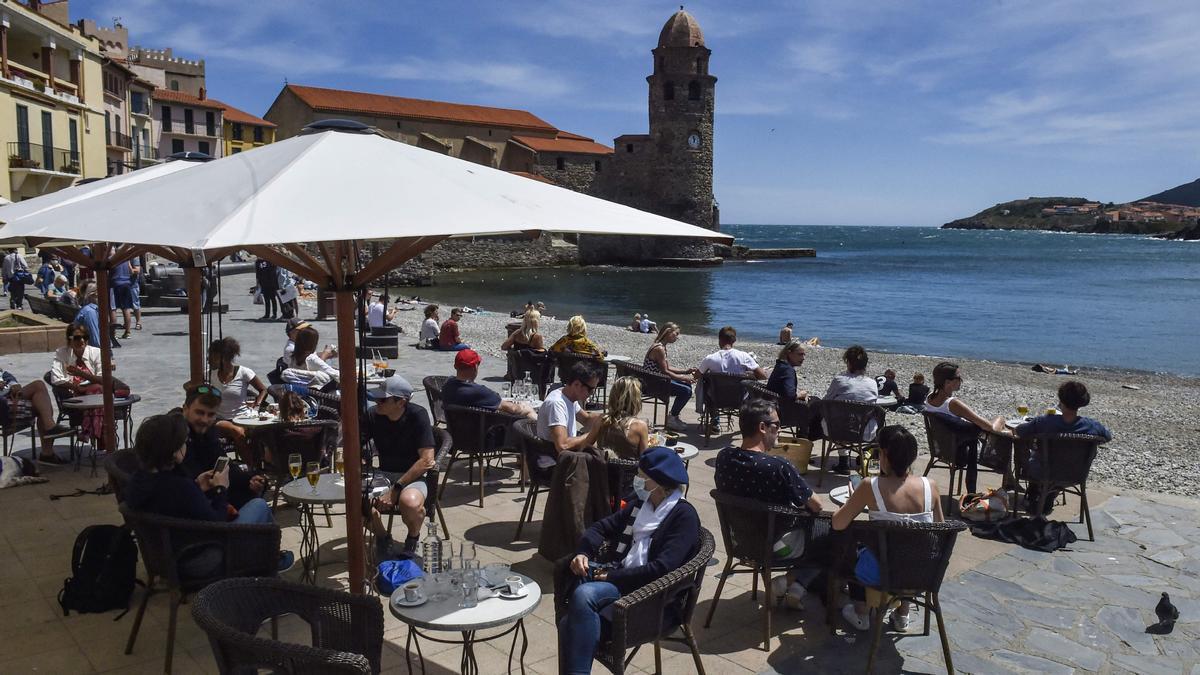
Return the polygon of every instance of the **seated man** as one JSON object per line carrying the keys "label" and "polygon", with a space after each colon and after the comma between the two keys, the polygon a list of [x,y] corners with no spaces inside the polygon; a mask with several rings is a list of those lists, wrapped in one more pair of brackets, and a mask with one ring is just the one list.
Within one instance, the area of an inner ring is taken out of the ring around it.
{"label": "seated man", "polygon": [[70,431],[68,427],[56,423],[51,395],[47,386],[42,380],[36,380],[24,385],[19,384],[12,374],[0,368],[0,425],[7,425],[16,419],[32,417],[35,428],[41,439],[41,451],[37,458],[41,462],[48,464],[67,464],[67,460],[61,459],[55,454],[53,436]]}
{"label": "seated man", "polygon": [[[565,385],[548,393],[537,413],[537,436],[553,443],[556,453],[578,450],[589,445],[589,435],[577,435],[578,424],[588,429],[599,416],[585,411],[581,407],[597,387],[599,382],[599,375],[594,364],[582,361],[573,364],[568,371]],[[554,458],[539,458],[539,465],[544,468],[555,463]]]}
{"label": "seated man", "polygon": [[[1102,437],[1107,441],[1112,439],[1111,433],[1104,425],[1093,419],[1079,415],[1079,410],[1090,403],[1090,393],[1082,382],[1070,380],[1060,385],[1057,393],[1061,414],[1057,415],[1042,415],[1020,425],[1013,432],[1019,438],[1027,438],[1031,436],[1043,434],[1084,434]],[[1026,468],[1028,478],[1037,481],[1045,475],[1037,455],[1031,452]],[[1036,508],[1041,496],[1036,485],[1031,484],[1027,495],[1028,505]],[[1048,512],[1059,492],[1055,490],[1046,500]]]}
{"label": "seated man", "polygon": [[381,294],[369,305],[367,315],[367,321],[368,327],[372,329],[381,328],[385,325],[390,325],[397,311],[395,307],[388,308],[389,298],[387,294]]}
{"label": "seated man", "polygon": [[[421,525],[425,518],[425,502],[430,491],[436,487],[426,484],[426,473],[435,467],[435,454],[433,430],[427,410],[410,401],[414,388],[401,376],[395,373],[367,395],[376,403],[369,413],[368,429],[378,457],[379,469],[393,480],[393,489],[379,498],[380,505],[385,508],[395,506],[408,530],[403,549],[406,554],[414,552],[419,541]],[[391,548],[391,535],[381,524],[377,510],[371,514],[371,529],[377,536],[376,542],[382,554]]]}
{"label": "seated man", "polygon": [[759,366],[754,358],[747,352],[733,348],[737,338],[736,330],[731,326],[726,326],[720,329],[718,336],[719,349],[705,357],[698,366],[701,373],[714,372],[739,376],[752,377],[757,380],[766,380],[768,376],[764,369]]}
{"label": "seated man", "polygon": [[463,315],[463,309],[456,307],[452,309],[450,318],[444,321],[441,327],[438,339],[438,349],[444,351],[459,351],[470,347],[461,341],[458,323],[461,319]]}
{"label": "seated man", "polygon": [[[751,400],[742,405],[739,412],[739,425],[743,440],[740,447],[730,446],[720,451],[716,459],[714,481],[717,489],[728,494],[750,498],[769,504],[779,504],[808,509],[813,514],[821,513],[822,505],[797,469],[786,458],[765,454],[776,446],[780,429],[778,413],[774,404],[764,400]],[[804,586],[796,582],[793,573],[787,573],[772,580],[772,600],[784,595],[790,605],[798,605],[805,592]],[[777,552],[785,551],[788,558],[798,557],[803,551],[792,550],[794,535],[786,532],[775,546]]]}
{"label": "seated man", "polygon": [[[185,401],[181,411],[188,425],[188,432],[186,441],[187,451],[179,465],[188,476],[194,479],[213,468],[218,457],[225,456],[216,427],[217,413],[220,406],[222,393],[216,385],[188,383],[185,387]],[[240,464],[230,463],[229,468],[229,503],[239,509],[249,501],[262,495],[266,482],[265,476],[252,471]]]}
{"label": "seated man", "polygon": [[471,349],[465,349],[457,352],[454,363],[455,377],[447,381],[443,386],[442,392],[443,404],[477,407],[535,419],[536,413],[528,404],[502,400],[498,393],[485,386],[475,382],[482,359],[477,352]]}

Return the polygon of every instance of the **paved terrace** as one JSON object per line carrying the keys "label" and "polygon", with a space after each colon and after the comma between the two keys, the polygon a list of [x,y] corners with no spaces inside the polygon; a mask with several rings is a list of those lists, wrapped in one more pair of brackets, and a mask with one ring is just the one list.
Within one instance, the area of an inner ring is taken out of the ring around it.
{"label": "paved terrace", "polygon": [[[1048,555],[965,535],[959,538],[942,596],[955,665],[960,671],[982,673],[1029,672],[1200,673],[1200,502],[1156,495],[1120,494],[1096,485],[1092,493],[1097,542],[1080,541],[1069,549]],[[122,654],[132,615],[114,622],[115,613],[63,617],[55,598],[69,572],[70,547],[77,533],[90,524],[120,522],[113,496],[90,495],[51,501],[48,495],[98,487],[105,478],[56,467],[46,470],[50,483],[0,491],[0,634],[6,635],[0,654],[0,672],[160,672],[166,636],[167,595],[153,598],[133,655]],[[802,611],[777,611],[772,652],[760,650],[761,616],[745,575],[730,578],[712,628],[702,628],[724,557],[718,533],[718,550],[702,591],[695,627],[708,674],[864,671],[868,634],[829,633],[819,599],[809,597]],[[526,625],[532,641],[525,661],[531,673],[557,672],[549,564],[535,555],[539,524],[525,527],[526,541],[511,540],[524,499],[511,470],[492,471],[485,510],[476,508],[462,468],[454,470],[443,507],[453,536],[478,542],[483,562],[504,561],[541,581],[546,596]],[[184,314],[147,314],[142,331],[115,353],[117,371],[144,399],[134,410],[136,420],[179,404],[186,371],[186,330]],[[227,279],[225,299],[233,308],[223,319],[224,333],[242,342],[242,362],[265,374],[285,342],[281,323],[257,323],[259,308],[231,290],[249,287],[250,276]],[[887,634],[880,648],[879,672],[944,672],[936,625],[931,636]],[[174,672],[216,672],[209,646],[185,607],[180,613]],[[708,493],[713,487],[712,460],[722,443],[715,442],[691,463],[691,498],[707,527],[717,535],[718,521]],[[319,527],[324,565],[319,570],[320,583],[335,587],[346,585],[344,522],[336,517],[332,528]],[[450,373],[451,355],[405,348],[398,363],[399,371],[416,385],[425,374]],[[1146,635],[1160,591],[1169,591],[1184,617],[1170,636]],[[405,627],[386,611],[384,672],[404,672]],[[2,356],[0,364],[27,382],[48,370],[50,354]],[[456,648],[423,643],[430,673],[456,672],[459,656]],[[477,646],[482,673],[503,672],[506,644]],[[298,551],[297,511],[282,506],[277,512],[286,548]],[[691,656],[664,646],[664,672],[693,673]],[[481,375],[497,387],[503,365],[489,359]],[[652,649],[643,649],[632,672],[653,671]],[[1075,500],[1055,513],[1064,519],[1077,513]],[[315,324],[329,340],[335,325],[326,321]],[[29,438],[24,434],[16,440],[21,453],[28,452]],[[703,439],[693,434],[686,439],[703,447]],[[299,564],[284,576],[298,576]]]}

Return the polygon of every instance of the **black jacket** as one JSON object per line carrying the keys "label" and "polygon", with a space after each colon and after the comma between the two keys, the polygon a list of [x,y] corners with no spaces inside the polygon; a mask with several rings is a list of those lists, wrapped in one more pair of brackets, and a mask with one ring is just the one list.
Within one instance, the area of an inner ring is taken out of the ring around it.
{"label": "black jacket", "polygon": [[[629,593],[682,566],[698,553],[700,546],[700,521],[694,506],[681,498],[651,536],[646,565],[632,568],[616,568],[608,572],[607,581],[615,585],[623,595]],[[593,524],[582,537],[577,553],[593,559],[606,541],[615,542],[627,526],[631,526],[634,505],[630,504],[623,509]]]}

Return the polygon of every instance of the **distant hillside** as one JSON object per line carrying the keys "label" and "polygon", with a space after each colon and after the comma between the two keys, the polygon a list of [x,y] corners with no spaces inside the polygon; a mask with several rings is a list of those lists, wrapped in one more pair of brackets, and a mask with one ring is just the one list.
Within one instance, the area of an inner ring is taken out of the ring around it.
{"label": "distant hillside", "polygon": [[1163,203],[1157,200],[1164,195],[1190,188],[1196,191],[1196,200],[1200,203],[1200,181],[1155,196],[1155,200],[1145,200],[1124,204],[1102,203],[1078,197],[1034,197],[997,204],[974,215],[944,224],[943,229],[976,229],[1041,230],[1086,233],[1115,233],[1187,238],[1195,238],[1200,220],[1200,209],[1194,206]]}
{"label": "distant hillside", "polygon": [[1139,201],[1145,201],[1185,206],[1200,207],[1200,179],[1196,180],[1147,197]]}

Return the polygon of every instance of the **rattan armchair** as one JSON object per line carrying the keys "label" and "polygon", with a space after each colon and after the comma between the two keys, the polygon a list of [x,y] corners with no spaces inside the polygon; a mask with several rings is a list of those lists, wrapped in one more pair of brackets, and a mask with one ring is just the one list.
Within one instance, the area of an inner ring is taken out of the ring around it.
{"label": "rattan armchair", "polygon": [[422,385],[426,392],[429,404],[429,412],[435,425],[440,425],[444,427],[446,423],[443,401],[442,391],[445,383],[451,379],[449,376],[427,376],[422,379]]}
{"label": "rattan armchair", "polygon": [[533,383],[538,387],[540,399],[544,399],[549,385],[553,381],[555,373],[555,360],[550,354],[529,349],[515,348],[507,351],[508,369],[506,379],[511,382],[519,381],[528,375]]}
{"label": "rattan armchair", "polygon": [[262,441],[270,450],[272,458],[267,467],[274,487],[272,502],[272,509],[277,505],[279,494],[283,486],[292,480],[288,464],[289,454],[301,454],[301,466],[306,466],[310,462],[319,462],[326,463],[326,451],[331,436],[335,436],[337,431],[337,423],[330,420],[312,420],[275,426],[266,430],[262,437]]}
{"label": "rattan armchair", "polygon": [[652,372],[642,367],[628,362],[619,361],[615,363],[616,377],[632,376],[639,380],[642,390],[642,403],[653,403],[652,424],[657,424],[658,407],[660,403],[669,411],[669,405],[672,394],[670,377],[660,373]]}
{"label": "rattan armchair", "polygon": [[822,484],[825,473],[826,463],[831,450],[845,450],[859,455],[860,465],[864,465],[870,450],[876,443],[879,430],[884,426],[886,412],[883,408],[872,403],[842,400],[822,400],[817,403],[825,426],[826,436],[824,440],[821,461],[821,472],[818,478],[818,487]]}
{"label": "rattan armchair", "polygon": [[[241,578],[218,581],[199,592],[192,603],[192,614],[196,623],[208,636],[219,671],[223,673],[268,671],[274,673],[304,674],[345,673],[376,673],[380,672],[383,637],[383,610],[377,598],[268,578]],[[312,645],[292,644],[257,636],[262,624],[288,614],[295,615],[309,624]]]}
{"label": "rattan armchair", "polygon": [[[425,502],[426,518],[432,518],[436,516],[440,521],[442,530],[442,538],[449,539],[449,530],[438,502],[439,493],[438,488],[440,475],[448,471],[449,463],[453,445],[453,437],[444,429],[434,427],[433,431],[435,447],[434,467],[425,473],[424,478],[427,488],[427,494]],[[395,506],[385,507],[381,504],[379,508],[382,514],[386,514],[388,518],[386,528],[391,532],[394,516],[398,511]]]}
{"label": "rattan armchair", "polygon": [[118,504],[124,501],[124,494],[133,474],[140,466],[140,462],[132,449],[121,449],[109,454],[104,463],[105,470],[109,478],[109,482]]}
{"label": "rattan armchair", "polygon": [[[127,526],[133,530],[148,577],[145,591],[132,625],[125,652],[131,655],[150,596],[157,592],[156,581],[163,580],[170,595],[165,670],[171,671],[178,606],[190,594],[217,580],[230,577],[275,576],[279,563],[281,531],[277,524],[238,524],[173,518],[134,510],[122,503],[119,508]],[[219,560],[211,573],[200,577],[184,576],[180,565],[212,550],[219,552]]]}
{"label": "rattan armchair", "polygon": [[538,458],[543,456],[556,457],[554,444],[538,437],[536,433],[536,421],[522,418],[512,425],[521,446],[529,482],[525,503],[519,520],[514,539],[519,540],[525,523],[533,520],[537,498],[541,491],[550,489],[554,473],[554,466],[543,469],[538,466]]}
{"label": "rattan armchair", "polygon": [[853,522],[849,528],[834,537],[833,563],[830,569],[828,599],[826,604],[827,620],[831,632],[835,629],[838,603],[834,601],[842,582],[857,583],[855,573],[859,545],[873,552],[879,564],[880,584],[867,587],[880,593],[872,614],[872,637],[867,672],[871,672],[883,629],[884,610],[895,601],[907,601],[925,608],[924,635],[930,635],[930,613],[936,615],[947,673],[954,672],[949,644],[938,595],[958,534],[968,528],[960,520],[937,523],[918,523],[898,521],[860,521]]}
{"label": "rattan armchair", "polygon": [[552,355],[556,362],[559,382],[566,385],[569,371],[575,363],[582,362],[590,365],[599,378],[597,388],[590,394],[587,404],[602,407],[606,405],[607,397],[608,369],[607,365],[600,357],[569,352],[557,352]]}
{"label": "rattan armchair", "polygon": [[[751,600],[755,600],[760,576],[767,599],[763,604],[764,651],[770,651],[772,610],[771,585],[770,572],[792,570],[807,563],[820,568],[825,541],[831,531],[831,516],[827,514],[816,514],[787,505],[770,504],[750,498],[732,495],[718,490],[711,490],[711,495],[715,503],[727,558],[705,624],[706,629],[711,625],[726,580],[730,575],[750,573],[753,577]],[[803,553],[796,558],[778,559],[773,552],[774,543],[788,531],[803,531]]]}
{"label": "rattan armchair", "polygon": [[755,380],[745,380],[742,384],[748,399],[759,399],[768,401],[776,405],[780,421],[780,426],[790,430],[796,438],[808,438],[813,411],[809,401],[799,402],[792,400],[784,400],[776,392],[772,391],[762,382]]}
{"label": "rattan armchair", "polygon": [[1087,495],[1086,486],[1092,464],[1101,445],[1108,441],[1104,437],[1082,434],[1043,434],[1029,437],[1031,447],[1027,453],[1019,453],[1020,477],[1026,481],[1027,488],[1036,486],[1038,490],[1038,503],[1032,512],[1033,516],[1043,514],[1051,492],[1056,490],[1080,496],[1080,522],[1086,521],[1089,539],[1095,541]]}
{"label": "rattan armchair", "polygon": [[702,421],[705,433],[705,444],[709,444],[714,426],[719,427],[722,414],[729,416],[737,414],[746,396],[743,384],[748,378],[743,376],[709,371],[701,375],[700,388],[704,406]]}
{"label": "rattan armchair", "polygon": [[518,453],[517,449],[506,447],[506,441],[511,425],[522,417],[493,410],[469,406],[445,405],[447,428],[453,439],[453,449],[438,490],[438,499],[440,503],[449,478],[450,471],[457,462],[468,461],[468,482],[474,482],[474,465],[479,464],[479,508],[483,509],[484,491],[484,471],[488,460],[501,458],[506,454]]}
{"label": "rattan armchair", "polygon": [[[960,427],[950,424],[941,413],[922,412],[930,454],[930,458],[923,474],[926,477],[934,466],[945,465],[949,471],[947,494],[952,495],[962,492],[964,476],[969,452],[971,446],[978,446],[982,430],[969,423],[965,423]],[[956,474],[958,479],[957,488],[955,482]]]}

